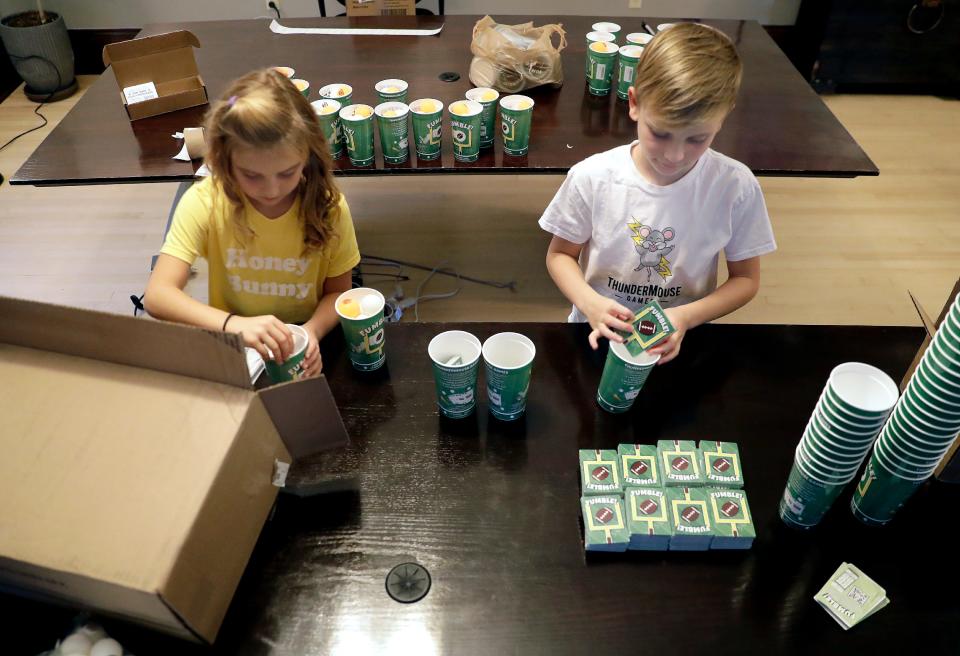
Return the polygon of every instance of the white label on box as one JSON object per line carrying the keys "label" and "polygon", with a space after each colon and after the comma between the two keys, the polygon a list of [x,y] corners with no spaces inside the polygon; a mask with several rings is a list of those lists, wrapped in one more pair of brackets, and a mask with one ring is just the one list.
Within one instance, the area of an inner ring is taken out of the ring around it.
{"label": "white label on box", "polygon": [[141,84],[125,87],[123,91],[127,104],[130,105],[159,97],[154,82],[147,82]]}
{"label": "white label on box", "polygon": [[272,479],[272,484],[277,487],[283,488],[286,483],[286,478],[290,468],[290,463],[282,462],[275,458],[274,469]]}

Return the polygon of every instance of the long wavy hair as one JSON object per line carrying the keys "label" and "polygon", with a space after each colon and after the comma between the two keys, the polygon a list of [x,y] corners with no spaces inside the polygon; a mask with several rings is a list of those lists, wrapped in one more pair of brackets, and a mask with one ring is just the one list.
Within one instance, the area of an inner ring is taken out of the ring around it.
{"label": "long wavy hair", "polygon": [[333,166],[326,141],[314,110],[297,88],[285,77],[272,69],[262,69],[250,73],[236,80],[210,110],[205,120],[206,162],[215,183],[221,186],[230,204],[232,222],[241,242],[248,242],[256,234],[245,218],[243,195],[233,170],[232,157],[237,148],[267,149],[277,146],[285,146],[307,155],[298,191],[300,202],[300,218],[303,229],[303,254],[320,250],[336,237],[331,224],[338,210],[340,194],[332,174]]}

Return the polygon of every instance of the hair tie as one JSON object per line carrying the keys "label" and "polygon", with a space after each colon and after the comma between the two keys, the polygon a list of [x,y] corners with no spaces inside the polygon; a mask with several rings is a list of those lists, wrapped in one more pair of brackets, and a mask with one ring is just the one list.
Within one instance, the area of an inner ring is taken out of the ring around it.
{"label": "hair tie", "polygon": [[228,107],[232,108],[238,99],[238,95],[232,95],[227,101]]}

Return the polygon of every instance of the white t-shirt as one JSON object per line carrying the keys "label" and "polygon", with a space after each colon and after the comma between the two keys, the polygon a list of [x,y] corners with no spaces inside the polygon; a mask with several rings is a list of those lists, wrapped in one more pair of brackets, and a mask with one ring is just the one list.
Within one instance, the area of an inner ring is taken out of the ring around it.
{"label": "white t-shirt", "polygon": [[[628,144],[587,158],[570,169],[568,176],[538,222],[543,229],[572,243],[584,245],[579,262],[587,283],[597,292],[635,310],[656,297],[664,307],[678,306],[700,299],[716,289],[719,252],[724,251],[727,261],[739,261],[775,251],[776,244],[760,187],[753,173],[743,164],[709,148],[683,178],[665,187],[647,181],[637,169]],[[575,306],[567,320],[574,323],[588,320]]]}

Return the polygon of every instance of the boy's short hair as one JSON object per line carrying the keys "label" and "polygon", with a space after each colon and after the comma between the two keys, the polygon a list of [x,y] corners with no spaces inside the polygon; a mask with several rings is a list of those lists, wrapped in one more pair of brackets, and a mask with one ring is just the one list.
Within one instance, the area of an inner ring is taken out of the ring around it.
{"label": "boy's short hair", "polygon": [[719,115],[725,116],[734,106],[742,76],[742,64],[733,42],[719,30],[696,23],[679,23],[660,32],[647,44],[640,59],[634,85],[638,104],[662,117],[671,127],[709,119]]}

